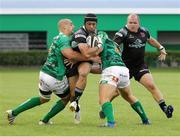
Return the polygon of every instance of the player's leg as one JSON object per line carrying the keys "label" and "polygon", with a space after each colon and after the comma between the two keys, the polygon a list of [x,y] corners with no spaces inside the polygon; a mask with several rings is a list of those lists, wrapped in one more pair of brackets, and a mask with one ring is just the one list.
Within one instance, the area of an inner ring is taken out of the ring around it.
{"label": "player's leg", "polygon": [[77,102],[75,100],[75,90],[76,84],[78,80],[78,75],[73,75],[75,76],[72,76],[68,78],[70,89],[70,102],[71,102],[69,107],[71,111],[75,111],[77,108]]}
{"label": "player's leg", "polygon": [[121,69],[120,70],[118,66],[112,66],[107,68],[102,71],[100,83],[99,88],[99,102],[102,108],[103,113],[104,113],[107,120],[107,126],[112,127],[113,127],[115,126],[115,122],[114,118],[113,109],[112,105],[111,100],[112,99],[114,95],[117,90],[117,86],[120,79],[119,80],[119,76]]}
{"label": "player's leg", "polygon": [[79,77],[78,80],[76,84],[75,91],[75,100],[78,101],[80,97],[81,97],[86,86],[87,81],[87,77],[91,69],[91,64],[88,62],[83,62],[79,65],[78,70]]}
{"label": "player's leg", "polygon": [[[52,77],[44,73],[41,73],[40,71],[40,77],[39,90],[39,94],[40,96],[33,97],[24,102],[15,108],[11,110],[9,110],[7,111],[7,115],[9,123],[9,124],[13,124],[15,117],[21,113],[27,110],[42,104],[48,102],[50,100],[51,94],[52,93],[47,86],[48,83],[49,82],[52,80]],[[47,82],[47,83],[42,79],[44,79],[47,78],[46,80],[49,81]]]}
{"label": "player's leg", "polygon": [[70,90],[70,101],[72,102],[74,100],[75,96],[74,89],[75,89],[78,78],[78,75],[75,75],[71,77],[68,77],[69,84]]}
{"label": "player's leg", "polygon": [[152,76],[151,73],[147,73],[143,75],[142,76],[139,81],[149,92],[150,90],[150,92],[155,100],[156,100],[156,103],[157,101],[159,105],[163,112],[166,114],[167,118],[171,118],[172,116],[173,110],[174,110],[172,106],[171,105],[167,106],[164,99],[162,94],[158,87],[155,84]]}
{"label": "player's leg", "polygon": [[130,103],[133,109],[138,113],[141,118],[143,124],[150,124],[148,119],[140,102],[138,101],[137,100],[137,99],[132,93],[130,86],[129,73],[129,69],[125,67],[122,67],[120,68],[121,70],[119,75],[121,76],[119,78],[120,80],[118,84],[118,88],[120,91],[121,95],[126,101]]}
{"label": "player's leg", "polygon": [[54,117],[56,115],[63,110],[69,101],[70,97],[69,91],[68,91],[64,94],[60,94],[56,96],[59,96],[61,99],[56,102],[52,107],[48,113],[41,119],[39,123],[41,125],[46,124],[50,124],[53,122],[50,122],[50,119]]}
{"label": "player's leg", "polygon": [[[80,109],[80,104],[79,106],[75,100],[74,102],[75,97],[75,93],[74,92],[78,78],[78,75],[76,75],[68,78],[70,87],[70,103],[71,101],[69,108],[70,106],[71,111],[75,111],[74,114],[74,122],[75,124],[79,124],[81,120]],[[77,108],[78,106],[78,110]]]}
{"label": "player's leg", "polygon": [[107,126],[109,127],[113,127],[115,126],[115,122],[114,118],[113,109],[112,103],[110,101],[111,97],[112,99],[113,93],[114,92],[116,91],[116,87],[112,85],[105,83],[104,84],[102,80],[99,87],[99,101],[102,108],[103,114],[104,112],[106,119],[107,117]]}
{"label": "player's leg", "polygon": [[70,99],[70,91],[68,81],[66,77],[64,77],[62,81],[57,80],[56,84],[54,86],[53,93],[54,93],[60,98],[62,98],[56,102],[52,107],[50,110],[43,118],[40,122],[39,124],[43,124],[42,123],[44,124],[49,122],[49,120],[65,108],[65,107],[69,101]]}
{"label": "player's leg", "polygon": [[146,124],[150,124],[150,123],[147,116],[146,115],[146,114],[140,102],[141,101],[138,101],[136,97],[132,94],[130,86],[127,86],[127,87],[120,89],[121,95],[131,106],[138,114],[140,117],[142,121],[142,123],[148,125]]}
{"label": "player's leg", "polygon": [[[77,113],[80,109],[78,105],[79,100],[82,95],[85,88],[86,87],[87,77],[89,73],[91,68],[91,64],[88,62],[83,62],[79,65],[78,70],[78,72],[79,76],[77,81],[76,86],[74,90],[75,96],[73,101],[70,105],[70,109],[73,111],[75,110]],[[76,108],[74,107],[73,109],[73,106],[76,106],[77,103],[77,107]]]}
{"label": "player's leg", "polygon": [[[112,102],[116,97],[120,95],[120,93],[118,89],[114,92],[113,91],[112,99],[111,97],[110,102]],[[102,112],[102,108],[99,112],[99,115],[100,119],[105,119],[105,115],[103,111]]]}

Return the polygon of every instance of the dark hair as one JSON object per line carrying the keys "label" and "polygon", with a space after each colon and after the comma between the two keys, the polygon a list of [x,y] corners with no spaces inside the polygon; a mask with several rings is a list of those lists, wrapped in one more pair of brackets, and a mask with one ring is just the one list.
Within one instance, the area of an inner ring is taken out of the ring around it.
{"label": "dark hair", "polygon": [[93,21],[97,23],[97,16],[95,14],[89,13],[84,17],[84,24],[86,24],[86,22],[91,21]]}

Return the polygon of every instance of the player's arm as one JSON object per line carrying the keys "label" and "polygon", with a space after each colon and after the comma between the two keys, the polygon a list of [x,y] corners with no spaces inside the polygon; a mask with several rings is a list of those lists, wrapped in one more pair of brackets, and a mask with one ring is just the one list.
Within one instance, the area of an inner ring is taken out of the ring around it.
{"label": "player's arm", "polygon": [[117,46],[120,51],[121,51],[122,48],[122,44],[127,34],[127,30],[124,29],[126,28],[124,28],[120,29],[117,33],[116,31],[115,35],[113,39]]}
{"label": "player's arm", "polygon": [[97,56],[101,51],[101,50],[100,46],[92,47],[93,48],[89,47],[90,46],[85,43],[79,43],[79,45],[78,43],[79,49],[82,54],[83,55],[88,58],[90,57]]}
{"label": "player's arm", "polygon": [[150,45],[160,50],[160,53],[159,60],[163,61],[164,60],[165,60],[167,54],[165,49],[157,40],[152,37],[150,37],[147,41]]}
{"label": "player's arm", "polygon": [[61,52],[67,59],[79,61],[87,61],[91,59],[87,57],[86,57],[79,53],[73,50],[71,49],[73,48],[66,48],[62,50],[61,51]]}
{"label": "player's arm", "polygon": [[86,40],[87,36],[86,38],[85,34],[77,34],[79,33],[75,34],[75,42],[78,43],[78,47],[80,51],[82,54],[83,55],[88,58],[94,56],[96,56],[98,53],[100,49],[98,48],[100,47],[95,47],[91,48],[87,43]]}

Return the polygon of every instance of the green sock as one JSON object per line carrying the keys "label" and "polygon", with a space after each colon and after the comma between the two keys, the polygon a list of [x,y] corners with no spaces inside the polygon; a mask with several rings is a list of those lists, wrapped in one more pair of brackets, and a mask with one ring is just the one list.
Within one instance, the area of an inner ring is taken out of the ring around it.
{"label": "green sock", "polygon": [[50,118],[54,117],[55,115],[65,108],[65,106],[63,102],[61,101],[63,100],[60,100],[56,102],[56,103],[51,109],[44,117],[42,120],[44,122],[48,122]]}
{"label": "green sock", "polygon": [[144,110],[140,102],[138,101],[131,105],[131,106],[139,115],[140,116],[142,121],[144,121],[148,119]]}
{"label": "green sock", "polygon": [[112,103],[111,102],[107,102],[102,105],[102,110],[107,118],[107,122],[114,122],[114,117]]}
{"label": "green sock", "polygon": [[20,113],[24,111],[34,107],[41,104],[40,99],[40,97],[35,97],[28,99],[28,100],[21,104],[16,108],[12,110],[13,115],[16,116]]}

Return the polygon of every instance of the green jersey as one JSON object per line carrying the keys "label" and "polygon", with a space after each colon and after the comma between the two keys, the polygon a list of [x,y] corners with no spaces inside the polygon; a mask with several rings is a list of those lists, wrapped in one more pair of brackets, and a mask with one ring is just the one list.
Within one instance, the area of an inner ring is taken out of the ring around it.
{"label": "green jersey", "polygon": [[98,33],[98,38],[99,36],[102,40],[102,46],[103,50],[100,54],[100,55],[102,62],[102,69],[104,69],[111,66],[125,66],[124,62],[122,60],[121,54],[118,49],[115,42],[109,38],[108,37],[106,33],[101,31],[99,32]]}
{"label": "green jersey", "polygon": [[41,70],[42,71],[50,75],[59,80],[62,80],[65,75],[65,74],[64,57],[62,53],[61,52],[62,50],[66,48],[70,48],[70,40],[71,38],[67,36],[62,33],[58,33],[60,34],[54,38],[53,41],[52,45],[50,47],[49,52],[47,58],[47,59]]}

